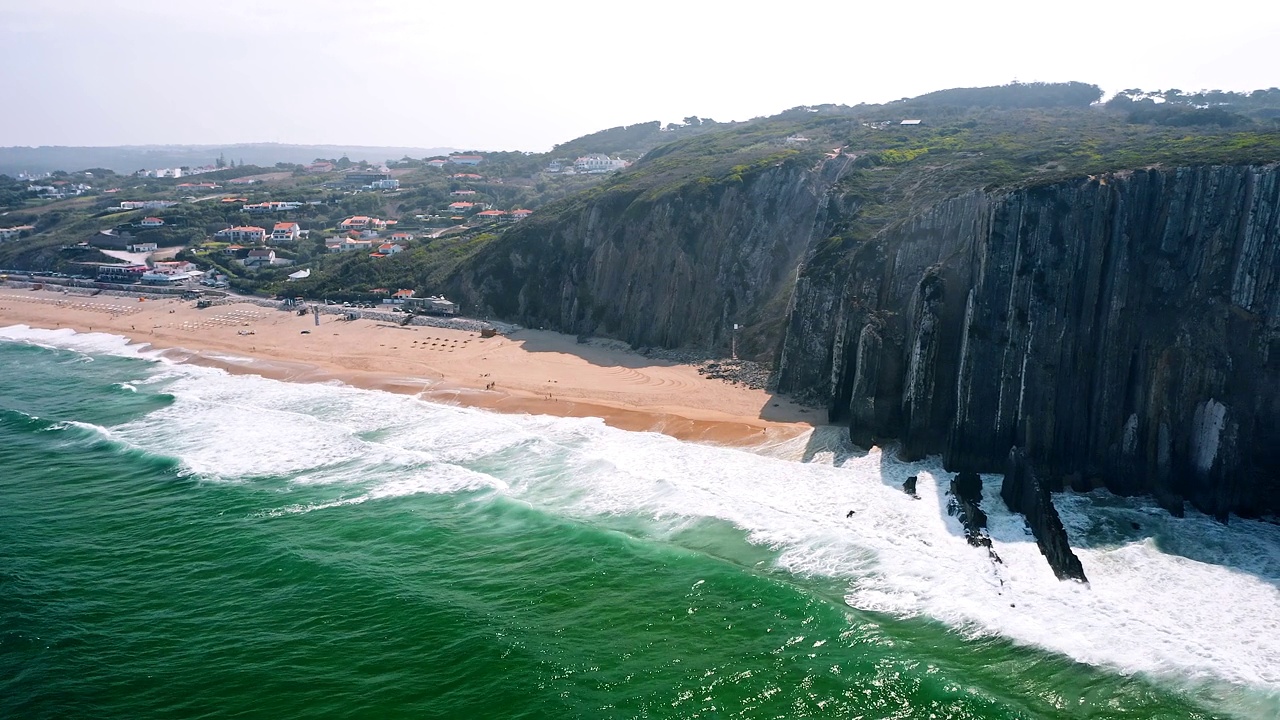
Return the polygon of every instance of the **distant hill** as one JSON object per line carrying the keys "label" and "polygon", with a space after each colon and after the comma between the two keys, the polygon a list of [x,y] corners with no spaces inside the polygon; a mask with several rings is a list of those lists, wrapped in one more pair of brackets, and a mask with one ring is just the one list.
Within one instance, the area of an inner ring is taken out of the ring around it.
{"label": "distant hill", "polygon": [[0,148],[0,174],[13,176],[20,172],[74,171],[90,168],[107,168],[123,175],[142,169],[212,165],[220,155],[230,162],[270,167],[280,162],[306,164],[318,158],[338,158],[344,155],[353,161],[381,162],[405,157],[422,158],[454,152],[452,148],[430,148],[322,145],[298,145],[271,143],[222,145],[161,145],[94,147],[53,146]]}

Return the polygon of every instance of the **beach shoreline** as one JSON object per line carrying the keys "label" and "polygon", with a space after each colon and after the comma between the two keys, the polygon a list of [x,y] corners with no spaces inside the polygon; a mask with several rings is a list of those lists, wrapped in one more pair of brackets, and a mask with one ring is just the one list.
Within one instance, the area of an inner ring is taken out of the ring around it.
{"label": "beach shoreline", "polygon": [[193,301],[169,298],[86,295],[0,286],[0,325],[116,334],[159,351],[166,359],[292,382],[340,382],[351,386],[412,395],[428,401],[507,413],[599,418],[612,427],[632,431],[659,432],[686,441],[746,447],[767,446],[793,439],[822,424],[820,411],[768,393],[700,375],[696,366],[649,358],[608,341],[580,342],[570,335],[525,329],[487,339],[474,332],[429,326],[401,326],[374,320],[349,320],[327,313],[316,318],[248,303],[234,303],[198,309]]}

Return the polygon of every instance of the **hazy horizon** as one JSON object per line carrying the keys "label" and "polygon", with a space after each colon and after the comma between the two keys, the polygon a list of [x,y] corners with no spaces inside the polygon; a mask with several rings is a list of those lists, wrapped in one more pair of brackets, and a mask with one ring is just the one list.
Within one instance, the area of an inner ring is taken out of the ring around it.
{"label": "hazy horizon", "polygon": [[584,2],[496,3],[474,10],[443,3],[376,0],[357,6],[332,0],[256,2],[226,0],[215,7],[150,0],[114,3],[68,0],[55,4],[22,4],[0,8],[0,90],[18,109],[0,117],[0,146],[218,145],[260,143],[546,151],[555,144],[601,129],[653,120],[676,123],[689,114],[726,121],[769,115],[800,105],[879,103],[950,87],[1078,80],[1097,84],[1110,94],[1124,88],[1244,91],[1280,85],[1270,49],[1280,45],[1280,6],[1223,0],[1211,15],[1189,2],[1164,2],[1156,15],[1124,3],[1074,5],[1068,13],[999,0],[964,6],[932,2],[850,9],[844,4],[806,0],[788,3],[655,3],[627,12]]}

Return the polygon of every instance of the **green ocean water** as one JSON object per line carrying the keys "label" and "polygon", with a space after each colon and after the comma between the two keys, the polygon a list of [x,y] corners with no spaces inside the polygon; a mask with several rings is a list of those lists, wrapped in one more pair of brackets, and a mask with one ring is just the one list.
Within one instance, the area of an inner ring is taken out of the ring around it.
{"label": "green ocean water", "polygon": [[[235,378],[109,354],[0,342],[0,718],[399,717],[484,718],[818,718],[1263,717],[1276,705],[1273,691],[1179,675],[1136,673],[1084,663],[992,633],[966,632],[928,616],[857,610],[846,601],[848,578],[787,568],[787,550],[721,518],[694,516],[656,521],[651,511],[594,510],[590,493],[573,480],[605,461],[562,437],[554,419],[539,420],[517,444],[494,444],[491,424],[415,447],[405,426],[381,418],[379,397],[335,388],[294,389],[267,380]],[[503,423],[480,414],[428,415],[413,424]]]}

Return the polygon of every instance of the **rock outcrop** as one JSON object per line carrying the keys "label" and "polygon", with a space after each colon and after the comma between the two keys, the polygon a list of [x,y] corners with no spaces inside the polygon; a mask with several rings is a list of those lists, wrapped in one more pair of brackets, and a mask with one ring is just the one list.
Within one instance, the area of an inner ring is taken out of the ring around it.
{"label": "rock outcrop", "polygon": [[1072,579],[1087,582],[1081,562],[1071,549],[1067,534],[1051,498],[1049,490],[1039,479],[1029,464],[1025,452],[1015,447],[1009,455],[1001,489],[1001,497],[1009,508],[1024,515],[1041,551],[1059,580]]}

